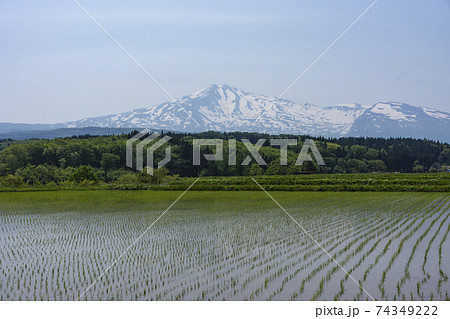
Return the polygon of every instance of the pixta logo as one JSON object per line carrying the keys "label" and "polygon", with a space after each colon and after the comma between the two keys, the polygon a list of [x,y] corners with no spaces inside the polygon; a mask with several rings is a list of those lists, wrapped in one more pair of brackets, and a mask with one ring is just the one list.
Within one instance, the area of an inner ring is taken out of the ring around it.
{"label": "pixta logo", "polygon": [[[146,166],[146,172],[153,176],[154,168],[154,152],[168,142],[172,138],[157,132],[151,133],[147,129],[140,132],[126,141],[126,166],[133,168],[133,152],[135,149],[136,159],[135,168],[140,171],[144,171],[144,156],[147,159]],[[208,161],[224,161],[224,140],[218,139],[193,139],[193,159],[192,163],[195,167],[200,165],[202,155]],[[294,165],[301,165],[305,162],[312,161],[311,153],[318,165],[324,166],[325,163],[314,141],[310,139],[306,139],[296,160]],[[246,138],[241,140],[249,154],[240,164],[244,166],[250,164],[253,159],[258,165],[265,166],[266,162],[259,152],[260,148],[268,141],[265,139],[259,139],[254,145]],[[288,147],[298,145],[298,139],[270,139],[269,144],[280,148],[280,165],[288,165]],[[231,138],[228,142],[228,165],[237,165],[237,141]],[[171,146],[167,145],[165,149],[165,157],[157,163],[157,168],[161,168],[171,161]],[[202,147],[213,147],[215,151],[213,154],[202,154]],[[146,149],[146,156],[143,154]]]}
{"label": "pixta logo", "polygon": [[[209,161],[223,161],[223,140],[219,139],[193,139],[193,165],[200,165],[201,157],[201,146],[212,146],[216,149],[214,154],[203,154],[204,158]],[[310,151],[314,157],[318,165],[322,166],[326,165],[318,149],[313,140],[309,139],[306,139],[294,165],[301,165],[306,161],[313,161],[311,156],[308,152]],[[249,165],[253,158],[258,165],[268,165],[258,151],[266,143],[267,139],[259,139],[254,145],[247,139],[242,139],[242,142],[250,154],[248,155],[240,165]],[[298,142],[297,139],[270,139],[270,145],[280,147],[280,165],[288,165],[288,146],[296,146]],[[228,165],[236,165],[236,155],[237,153],[236,140],[232,139],[228,141]]]}
{"label": "pixta logo", "polygon": [[[133,145],[139,141],[136,145],[136,169],[140,171],[144,170],[143,162],[144,160],[144,148],[146,148],[147,161],[146,170],[147,174],[153,175],[154,171],[154,152],[169,141],[171,137],[165,135],[160,139],[156,139],[162,135],[160,132],[155,132],[150,135],[142,140],[140,139],[149,134],[150,131],[146,129],[140,132],[127,140],[126,145],[126,166],[132,168],[133,168]],[[160,168],[171,161],[171,147],[172,146],[168,145],[165,150],[165,156],[162,160],[158,162],[157,167]]]}

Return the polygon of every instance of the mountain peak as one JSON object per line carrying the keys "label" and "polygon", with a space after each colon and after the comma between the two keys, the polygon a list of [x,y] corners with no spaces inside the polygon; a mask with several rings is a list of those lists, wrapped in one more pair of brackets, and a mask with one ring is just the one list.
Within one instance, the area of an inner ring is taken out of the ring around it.
{"label": "mountain peak", "polygon": [[234,90],[238,90],[238,89],[231,86],[227,84],[212,84],[208,87],[201,90],[213,90],[222,89],[227,90],[229,89]]}
{"label": "mountain peak", "polygon": [[195,98],[201,97],[207,95],[212,93],[210,92],[227,91],[233,91],[235,92],[240,91],[236,88],[234,88],[226,84],[222,84],[218,85],[217,84],[213,84],[208,87],[197,91],[191,94],[186,96],[186,97]]}
{"label": "mountain peak", "polygon": [[226,84],[222,84],[218,85],[219,88],[226,89],[237,89],[235,88],[234,88]]}

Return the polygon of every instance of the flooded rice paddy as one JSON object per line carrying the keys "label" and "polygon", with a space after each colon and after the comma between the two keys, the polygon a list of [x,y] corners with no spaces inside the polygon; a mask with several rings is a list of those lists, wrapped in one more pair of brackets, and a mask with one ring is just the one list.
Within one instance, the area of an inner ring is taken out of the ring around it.
{"label": "flooded rice paddy", "polygon": [[[59,192],[0,193],[0,300],[76,300],[81,296],[81,300],[370,300],[368,293],[378,300],[448,300],[450,292],[448,277],[450,273],[450,193],[389,193],[271,192],[273,196],[286,210],[348,273],[344,272],[300,227],[263,192],[207,192],[189,191],[130,248],[126,250],[170,205],[182,192],[168,191],[57,191]],[[121,258],[96,282],[99,277],[122,254]],[[94,281],[93,287],[83,294]]]}

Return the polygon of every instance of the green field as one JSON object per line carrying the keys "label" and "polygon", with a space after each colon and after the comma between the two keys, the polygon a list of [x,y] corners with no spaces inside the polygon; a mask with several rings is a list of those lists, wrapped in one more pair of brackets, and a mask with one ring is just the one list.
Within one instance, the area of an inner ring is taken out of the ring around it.
{"label": "green field", "polygon": [[[450,192],[450,173],[387,173],[383,174],[373,173],[366,174],[317,174],[287,175],[239,176],[213,177],[201,177],[193,187],[193,190],[216,191],[259,191],[260,187],[255,183],[254,179],[268,190],[275,191],[353,191],[388,192]],[[14,187],[3,186],[0,182],[0,192],[25,191],[48,190],[147,190],[184,190],[195,181],[197,177],[166,176],[160,184],[142,183],[121,183],[117,182],[105,183],[73,183],[65,182],[58,185],[54,183],[46,185],[25,185]]]}
{"label": "green field", "polygon": [[[450,193],[341,192],[269,192],[286,210],[351,276],[347,275],[297,224],[262,191],[218,192],[189,191],[139,239],[142,233],[169,207],[182,191],[99,191],[20,192],[0,192],[0,300],[75,300],[125,251],[124,255],[82,296],[82,300],[368,300],[370,295],[379,300],[449,300],[450,257],[444,252],[450,250]],[[138,238],[134,246],[126,250]]]}

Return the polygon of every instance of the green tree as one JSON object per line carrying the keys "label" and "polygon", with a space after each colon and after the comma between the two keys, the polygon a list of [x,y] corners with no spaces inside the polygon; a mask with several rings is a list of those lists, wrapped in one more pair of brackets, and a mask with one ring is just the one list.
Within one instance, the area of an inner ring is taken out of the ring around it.
{"label": "green tree", "polygon": [[160,167],[162,168],[155,169],[154,172],[153,176],[152,181],[157,184],[161,184],[165,177],[168,175],[169,171],[166,167]]}
{"label": "green tree", "polygon": [[352,158],[361,160],[361,159],[365,158],[367,151],[366,147],[359,145],[352,145],[350,149],[350,157]]}
{"label": "green tree", "polygon": [[285,175],[287,171],[287,167],[285,165],[281,165],[278,159],[273,161],[268,165],[268,166],[265,172],[266,175]]}
{"label": "green tree", "polygon": [[447,147],[440,153],[439,158],[439,162],[444,165],[450,165],[450,148],[448,147]]}
{"label": "green tree", "polygon": [[335,172],[333,173],[346,173],[346,163],[345,159],[341,158],[338,159],[333,171]]}
{"label": "green tree", "polygon": [[9,170],[8,165],[5,163],[0,163],[0,176],[4,176],[7,175],[7,174]]}
{"label": "green tree", "polygon": [[365,162],[361,160],[355,159],[351,159],[347,160],[347,172],[352,173],[363,173],[368,171],[368,168]]}
{"label": "green tree", "polygon": [[387,167],[383,161],[381,160],[369,160],[367,163],[368,171],[371,172],[385,172],[387,171]]}
{"label": "green tree", "polygon": [[424,172],[424,168],[420,163],[420,161],[416,160],[414,163],[413,170],[412,168],[413,173],[422,173]]}
{"label": "green tree", "polygon": [[6,169],[4,170],[10,173],[14,173],[17,169],[17,168],[25,166],[30,163],[31,159],[27,146],[28,145],[23,144],[19,145],[13,145],[7,148],[1,152],[0,157],[0,163],[5,164]]}
{"label": "green tree", "polygon": [[145,167],[142,171],[137,174],[138,181],[139,183],[148,184],[152,183],[152,176],[148,174],[147,173],[147,167]]}
{"label": "green tree", "polygon": [[80,166],[71,176],[69,179],[71,181],[75,181],[73,182],[80,183],[86,181],[92,181],[97,182],[98,178],[95,173],[92,167],[91,166],[83,165],[85,166]]}
{"label": "green tree", "polygon": [[116,168],[119,163],[120,159],[120,157],[116,155],[109,153],[104,153],[102,156],[101,163],[101,167],[104,171],[104,178],[106,183],[108,181],[107,174],[108,170],[110,170]]}
{"label": "green tree", "polygon": [[[145,167],[142,172],[138,173],[137,178],[138,178],[138,182],[146,184],[160,184],[168,174],[169,170],[165,167],[157,168],[159,169],[154,169],[153,174],[153,175],[148,174],[147,171],[147,167]],[[205,168],[205,172],[206,174],[206,170]]]}
{"label": "green tree", "polygon": [[42,183],[46,184],[52,182],[57,182],[58,180],[55,174],[55,167],[44,164],[45,165],[36,165],[38,166],[30,165],[17,169],[16,174],[20,176],[29,184],[33,185]]}
{"label": "green tree", "polygon": [[261,175],[263,174],[263,170],[257,163],[253,163],[250,168],[249,174],[253,176]]}
{"label": "green tree", "polygon": [[302,171],[307,172],[316,172],[317,170],[317,168],[312,161],[305,161],[302,165]]}
{"label": "green tree", "polygon": [[366,157],[369,160],[374,160],[378,159],[379,155],[379,151],[378,151],[374,149],[371,148],[367,150]]}

